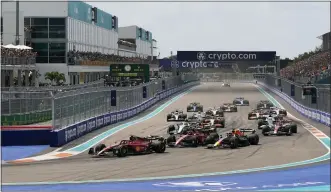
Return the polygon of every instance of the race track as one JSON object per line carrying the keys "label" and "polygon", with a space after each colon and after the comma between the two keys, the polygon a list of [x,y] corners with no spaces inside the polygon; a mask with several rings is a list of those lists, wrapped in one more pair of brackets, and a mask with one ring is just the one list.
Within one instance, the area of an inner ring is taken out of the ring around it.
{"label": "race track", "polygon": [[[196,148],[188,148],[174,149],[168,148],[166,154],[157,154],[138,156],[131,156],[124,158],[90,158],[86,153],[65,159],[39,162],[29,164],[3,165],[2,178],[2,182],[7,183],[21,182],[64,181],[72,181],[91,180],[148,177],[179,175],[227,171],[259,167],[289,163],[304,160],[311,159],[325,154],[327,151],[318,140],[302,127],[298,125],[298,133],[290,137],[265,137],[260,135],[260,145],[232,150],[228,149],[218,150],[208,150],[202,147]],[[252,84],[232,84],[232,88],[221,88],[219,83],[205,83],[190,93],[179,99],[156,116],[146,121],[135,125],[121,131],[107,139],[104,143],[109,144],[122,139],[127,139],[130,134],[145,136],[150,134],[157,135],[165,135],[167,126],[172,123],[166,123],[166,114],[177,108],[186,111],[187,104],[191,102],[197,101],[204,105],[205,110],[209,107],[218,106],[223,103],[230,102],[236,97],[240,96],[244,97],[250,101],[250,107],[238,107],[238,113],[225,113],[226,123],[226,127],[220,131],[225,133],[233,128],[257,128],[257,121],[247,121],[247,115],[250,110],[254,108],[259,100],[267,100]]]}

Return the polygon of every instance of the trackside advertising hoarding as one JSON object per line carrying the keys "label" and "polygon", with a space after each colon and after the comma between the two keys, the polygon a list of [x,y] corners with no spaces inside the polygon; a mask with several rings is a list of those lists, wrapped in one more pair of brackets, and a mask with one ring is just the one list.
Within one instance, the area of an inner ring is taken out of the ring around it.
{"label": "trackside advertising hoarding", "polygon": [[276,51],[177,51],[177,60],[182,61],[235,61],[271,61],[275,59],[276,55]]}
{"label": "trackside advertising hoarding", "polygon": [[88,119],[76,124],[69,126],[59,130],[55,130],[50,133],[50,147],[59,147],[84,135],[88,133],[98,129],[127,119],[136,115],[137,114],[142,112],[150,107],[156,103],[176,93],[187,90],[187,89],[199,84],[199,82],[191,82],[177,87],[162,91],[157,94],[152,98],[134,107],[120,111],[106,114],[95,117]]}
{"label": "trackside advertising hoarding", "polygon": [[160,59],[159,62],[159,67],[163,67],[164,69],[181,68],[193,68],[191,69],[200,68],[219,68],[223,66],[230,66],[233,64],[230,62],[212,61],[196,61],[198,60],[192,61],[182,61],[167,59]]}

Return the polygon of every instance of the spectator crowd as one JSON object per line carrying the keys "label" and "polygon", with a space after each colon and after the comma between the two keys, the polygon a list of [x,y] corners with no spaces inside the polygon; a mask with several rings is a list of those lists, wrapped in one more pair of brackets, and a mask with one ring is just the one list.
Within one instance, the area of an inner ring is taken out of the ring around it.
{"label": "spectator crowd", "polygon": [[320,51],[306,58],[298,60],[295,60],[294,63],[280,70],[281,76],[282,76],[291,80],[294,80],[295,78],[299,78],[303,77],[312,79],[317,77],[321,75],[326,75],[326,73],[330,73],[330,63],[331,65],[330,56],[330,52],[328,51]]}
{"label": "spectator crowd", "polygon": [[30,62],[34,62],[37,55],[37,53],[32,51],[31,49],[23,49],[7,48],[1,47],[1,63],[4,64],[13,65],[18,64],[16,65],[23,64],[33,64]]}
{"label": "spectator crowd", "polygon": [[144,63],[145,64],[150,63],[150,60],[142,58],[136,57],[129,57],[121,56],[113,54],[105,54],[98,52],[90,52],[74,51],[70,51],[67,53],[68,59],[68,63],[72,65],[107,65],[115,63],[135,63],[140,64]]}

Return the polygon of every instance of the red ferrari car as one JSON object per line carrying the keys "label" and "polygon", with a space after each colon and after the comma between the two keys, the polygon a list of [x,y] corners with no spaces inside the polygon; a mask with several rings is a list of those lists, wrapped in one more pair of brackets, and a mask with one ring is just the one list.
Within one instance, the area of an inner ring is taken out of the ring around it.
{"label": "red ferrari car", "polygon": [[145,154],[154,153],[152,152],[159,153],[164,153],[166,149],[166,141],[163,137],[157,136],[140,137],[138,136],[130,136],[130,140],[123,140],[118,144],[112,145],[107,147],[105,144],[100,144],[98,145],[94,148],[90,148],[89,150],[89,154],[95,156],[106,156],[113,155],[119,157],[124,157],[128,155]]}
{"label": "red ferrari car", "polygon": [[209,129],[204,128],[202,129],[193,129],[186,132],[182,134],[174,135],[170,135],[167,139],[167,143],[169,147],[196,147],[204,145],[206,145],[214,143],[219,139],[219,135],[217,134],[213,128]]}

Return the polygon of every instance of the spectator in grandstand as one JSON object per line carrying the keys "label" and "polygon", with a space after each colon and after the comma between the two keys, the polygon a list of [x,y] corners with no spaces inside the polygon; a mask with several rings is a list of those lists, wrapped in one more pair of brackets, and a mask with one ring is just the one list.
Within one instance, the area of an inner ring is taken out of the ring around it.
{"label": "spectator in grandstand", "polygon": [[318,52],[315,54],[308,57],[308,58],[297,61],[296,61],[291,65],[286,67],[281,70],[281,76],[282,76],[291,80],[294,80],[295,77],[306,77],[313,78],[317,76],[321,75],[329,71],[330,67],[330,54],[327,50],[323,52]]}
{"label": "spectator in grandstand", "polygon": [[13,49],[3,48],[2,46],[1,51],[1,57],[35,57],[36,55],[37,54],[29,49]]}
{"label": "spectator in grandstand", "polygon": [[117,62],[121,62],[126,63],[124,62],[131,63],[149,63],[150,61],[146,59],[144,59],[137,57],[127,57],[111,54],[105,54],[98,52],[91,52],[73,51],[69,51],[68,53],[69,63],[72,64],[80,64],[78,63],[82,61],[93,62],[99,62],[102,64],[107,64],[107,62],[113,62],[111,63]]}

